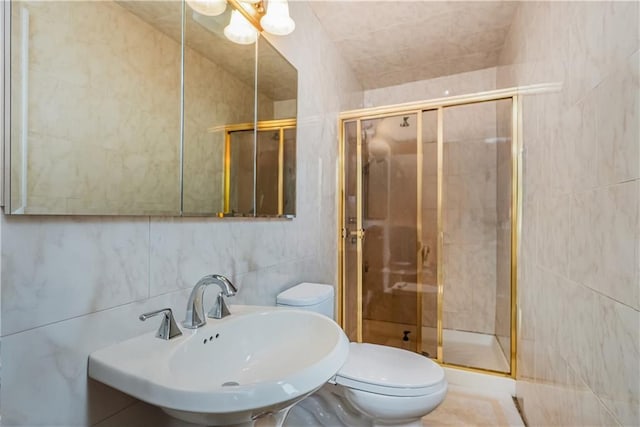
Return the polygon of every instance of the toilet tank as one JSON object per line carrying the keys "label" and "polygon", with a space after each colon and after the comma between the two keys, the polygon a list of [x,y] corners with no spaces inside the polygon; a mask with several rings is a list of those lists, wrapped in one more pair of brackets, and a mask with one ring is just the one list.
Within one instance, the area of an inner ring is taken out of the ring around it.
{"label": "toilet tank", "polygon": [[333,286],[327,284],[311,283],[305,282],[294,286],[278,294],[276,298],[276,305],[279,306],[312,311],[325,315],[333,319],[334,317],[334,290]]}

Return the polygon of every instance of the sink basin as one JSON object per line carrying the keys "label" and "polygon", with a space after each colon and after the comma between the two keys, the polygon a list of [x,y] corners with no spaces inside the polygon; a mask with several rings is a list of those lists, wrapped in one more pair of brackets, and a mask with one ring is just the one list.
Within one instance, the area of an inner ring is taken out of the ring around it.
{"label": "sink basin", "polygon": [[149,333],[110,346],[89,355],[88,376],[146,402],[159,406],[172,416],[185,421],[209,425],[252,425],[253,420],[265,415],[284,411],[319,388],[341,368],[348,356],[348,339],[338,325],[327,317],[311,312],[272,307],[240,306],[231,307],[231,315],[220,320],[208,319],[206,325],[196,330],[183,329],[183,335],[169,340],[162,340]]}

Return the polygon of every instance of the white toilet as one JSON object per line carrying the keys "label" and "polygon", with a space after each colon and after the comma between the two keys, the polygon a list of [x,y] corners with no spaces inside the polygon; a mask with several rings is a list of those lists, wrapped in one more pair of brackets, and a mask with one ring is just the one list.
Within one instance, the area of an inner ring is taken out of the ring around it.
{"label": "white toilet", "polygon": [[[429,358],[404,350],[375,344],[351,343],[347,361],[335,377],[316,393],[302,401],[291,410],[285,425],[298,426],[421,426],[420,419],[434,409],[443,401],[447,391],[447,383],[443,369]],[[310,283],[301,283],[279,294],[276,303],[280,306],[314,311],[333,318],[334,288],[330,285]]]}

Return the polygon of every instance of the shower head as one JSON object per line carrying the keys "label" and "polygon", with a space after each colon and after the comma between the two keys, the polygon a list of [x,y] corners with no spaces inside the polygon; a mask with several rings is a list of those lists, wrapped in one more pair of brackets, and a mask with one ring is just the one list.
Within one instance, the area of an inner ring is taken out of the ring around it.
{"label": "shower head", "polygon": [[369,162],[373,160],[380,161],[390,156],[390,147],[386,139],[376,136],[374,136],[369,142],[368,146]]}
{"label": "shower head", "polygon": [[413,125],[413,123],[416,119],[415,115],[410,116],[397,116],[387,117],[381,120],[377,123],[375,135],[391,142],[415,142],[417,138],[416,129]]}

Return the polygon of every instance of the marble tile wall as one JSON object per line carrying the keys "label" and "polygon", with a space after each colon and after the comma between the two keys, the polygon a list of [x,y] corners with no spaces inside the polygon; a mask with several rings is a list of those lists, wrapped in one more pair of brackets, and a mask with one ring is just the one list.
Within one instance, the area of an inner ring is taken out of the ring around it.
{"label": "marble tile wall", "polygon": [[298,27],[292,37],[273,38],[272,42],[297,67],[299,71],[297,213],[295,220],[224,221],[201,218],[121,217],[2,217],[0,228],[2,232],[1,292],[2,296],[2,386],[0,393],[3,426],[62,425],[66,426],[105,425],[147,426],[150,418],[158,426],[175,424],[165,416],[114,390],[86,378],[86,363],[89,353],[112,343],[157,328],[156,322],[138,322],[138,313],[164,306],[171,306],[179,319],[183,316],[189,290],[201,276],[211,273],[226,274],[239,288],[239,293],[230,303],[274,304],[277,292],[302,281],[335,283],[337,235],[326,230],[336,230],[337,115],[339,111],[361,107],[363,96],[361,86],[325,34],[306,3],[292,2],[290,8]]}
{"label": "marble tile wall", "polygon": [[639,240],[640,158],[639,77],[640,59],[639,2],[526,2],[520,4],[503,50],[496,80],[500,87],[546,82],[562,82],[562,89],[555,93],[528,97],[524,101],[524,167],[523,224],[519,278],[519,305],[521,321],[519,339],[517,392],[530,425],[640,425],[640,315]]}
{"label": "marble tile wall", "polygon": [[492,67],[476,71],[455,74],[427,80],[423,80],[376,89],[365,90],[364,107],[372,107],[403,103],[420,101],[484,91],[495,89],[495,78],[496,68]]}

